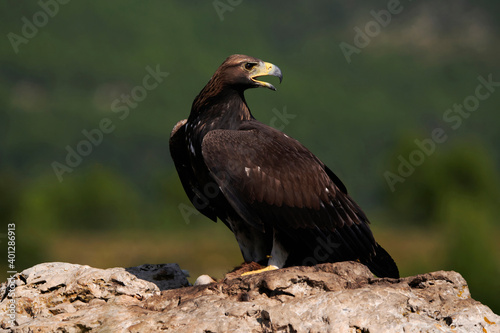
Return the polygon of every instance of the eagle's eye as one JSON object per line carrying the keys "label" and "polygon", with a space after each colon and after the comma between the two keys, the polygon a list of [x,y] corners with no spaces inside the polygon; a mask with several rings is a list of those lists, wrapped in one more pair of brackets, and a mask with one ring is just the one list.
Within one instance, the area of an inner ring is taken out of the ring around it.
{"label": "eagle's eye", "polygon": [[245,67],[246,70],[249,70],[253,69],[256,65],[255,63],[246,63],[244,67]]}

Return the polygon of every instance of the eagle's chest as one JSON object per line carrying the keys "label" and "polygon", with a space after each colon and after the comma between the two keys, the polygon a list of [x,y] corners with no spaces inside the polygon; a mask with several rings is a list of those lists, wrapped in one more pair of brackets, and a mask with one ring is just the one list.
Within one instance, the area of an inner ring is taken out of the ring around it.
{"label": "eagle's chest", "polygon": [[218,217],[222,219],[226,217],[229,205],[216,181],[213,177],[204,160],[202,150],[202,145],[205,129],[207,129],[206,123],[195,122],[194,124],[187,123],[186,125],[185,148],[188,156],[187,163],[188,163],[187,167],[192,170],[194,188],[193,190],[201,200],[200,200],[203,204],[212,207],[215,211]]}
{"label": "eagle's chest", "polygon": [[190,167],[193,171],[193,173],[201,186],[206,186],[207,183],[213,181],[209,175],[209,171],[206,165],[205,165],[202,153],[202,148],[201,139],[197,136],[191,133],[187,132],[186,139],[186,147],[189,158]]}
{"label": "eagle's chest", "polygon": [[191,165],[195,175],[200,178],[199,180],[201,183],[214,182],[204,161],[202,145],[205,135],[214,130],[238,130],[245,118],[239,116],[235,117],[220,116],[209,120],[199,117],[187,122],[185,125],[186,141],[186,147]]}

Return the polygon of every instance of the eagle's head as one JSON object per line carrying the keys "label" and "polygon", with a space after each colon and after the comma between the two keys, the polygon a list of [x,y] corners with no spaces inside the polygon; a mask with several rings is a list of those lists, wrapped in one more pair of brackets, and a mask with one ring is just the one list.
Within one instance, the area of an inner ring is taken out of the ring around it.
{"label": "eagle's head", "polygon": [[226,86],[230,86],[239,90],[244,90],[249,88],[264,87],[274,90],[277,89],[270,83],[258,80],[259,77],[269,75],[278,77],[281,83],[283,77],[280,69],[271,63],[265,62],[257,58],[244,55],[236,54],[228,57],[216,71],[212,79],[219,81],[219,84]]}

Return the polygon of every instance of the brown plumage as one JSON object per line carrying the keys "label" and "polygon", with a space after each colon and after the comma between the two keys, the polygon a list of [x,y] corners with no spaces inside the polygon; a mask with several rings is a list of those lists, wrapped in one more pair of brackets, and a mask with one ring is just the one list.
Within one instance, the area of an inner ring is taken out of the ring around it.
{"label": "brown plumage", "polygon": [[173,129],[170,141],[170,151],[186,194],[197,209],[212,220],[221,219],[234,233],[246,262],[256,262],[281,267],[350,260],[358,260],[367,265],[377,276],[399,277],[398,269],[391,257],[374,239],[368,225],[369,221],[361,209],[349,196],[345,187],[335,174],[298,141],[273,128],[259,122],[252,116],[244,97],[244,90],[255,87],[265,87],[275,90],[273,85],[256,79],[265,75],[282,76],[278,67],[249,56],[233,55],[226,59],[195,99],[188,119],[180,121]]}

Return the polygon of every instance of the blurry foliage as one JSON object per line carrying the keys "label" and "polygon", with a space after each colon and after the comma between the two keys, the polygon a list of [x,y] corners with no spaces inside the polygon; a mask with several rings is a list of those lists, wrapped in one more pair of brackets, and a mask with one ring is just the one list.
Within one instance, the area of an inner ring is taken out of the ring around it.
{"label": "blurry foliage", "polygon": [[[403,274],[421,269],[455,268],[471,281],[471,292],[499,312],[500,304],[492,295],[498,295],[498,249],[492,237],[498,234],[500,140],[499,119],[500,89],[483,101],[478,110],[405,181],[391,194],[382,173],[397,168],[397,155],[407,156],[415,147],[412,140],[424,137],[415,129],[432,128],[441,122],[444,111],[474,92],[478,75],[491,75],[500,82],[498,0],[452,2],[413,1],[348,64],[338,46],[341,41],[353,43],[353,26],[362,26],[371,19],[370,10],[384,8],[388,1],[368,2],[323,1],[312,4],[295,0],[284,3],[258,1],[241,3],[220,20],[211,2],[139,2],[135,1],[73,2],[60,6],[59,13],[15,54],[5,37],[0,48],[0,219],[6,224],[14,221],[18,230],[18,270],[42,261],[78,258],[84,264],[97,262],[102,267],[140,264],[148,260],[189,262],[188,253],[198,266],[215,268],[219,262],[234,263],[239,255],[234,240],[229,253],[207,256],[208,248],[230,238],[221,223],[215,225],[198,213],[185,220],[178,209],[180,204],[189,205],[168,153],[169,132],[177,121],[187,117],[193,100],[224,58],[233,53],[245,53],[277,64],[285,75],[277,93],[257,88],[246,92],[247,101],[256,118],[269,125],[274,108],[296,115],[283,130],[306,145],[344,181],[354,199],[370,214],[376,210],[382,219],[373,219],[376,237],[387,234],[381,244],[402,261]],[[83,138],[82,131],[97,128],[102,118],[111,118],[115,127],[60,184],[51,167],[53,161],[64,163],[67,146],[75,147]],[[171,74],[122,120],[111,109],[112,102],[142,83],[147,66],[158,66]],[[0,31],[21,34],[23,15],[29,19],[41,8],[37,2],[0,1],[0,11],[7,13],[0,21]],[[483,32],[475,45],[463,33],[471,31]],[[433,257],[433,249],[443,252]],[[108,249],[108,242],[119,245]],[[424,237],[431,231],[436,237]]]}
{"label": "blurry foliage", "polygon": [[25,221],[37,221],[34,226],[37,233],[51,233],[62,230],[78,231],[91,229],[96,231],[125,228],[129,228],[139,224],[139,217],[141,213],[139,196],[137,192],[128,181],[112,170],[107,170],[102,166],[97,165],[80,171],[73,177],[69,177],[61,183],[54,182],[52,178],[43,177],[39,179],[24,193],[21,203],[23,209],[16,220]]}
{"label": "blurry foliage", "polygon": [[461,192],[451,192],[443,202],[440,211],[440,219],[445,225],[438,230],[445,234],[447,246],[447,259],[443,268],[457,271],[465,278],[468,283],[472,296],[488,305],[496,312],[500,308],[500,301],[498,297],[500,289],[500,259],[498,249],[498,235],[495,235],[494,222],[498,225],[498,209],[492,210],[492,206],[480,197]]}
{"label": "blurry foliage", "polygon": [[[467,281],[473,297],[486,303],[494,309],[500,309],[498,294],[500,290],[500,280],[496,277],[500,276],[500,258],[498,254],[498,233],[500,206],[500,182],[495,164],[486,148],[474,138],[460,142],[449,142],[437,146],[435,151],[401,184],[397,185],[395,192],[387,195],[387,205],[392,209],[391,220],[425,227],[428,233],[440,233],[444,246],[440,248],[444,255],[442,269],[450,269],[461,273]],[[416,148],[406,137],[401,140],[400,148],[396,150],[394,160],[400,155],[407,157]],[[398,167],[394,164],[393,169]]]}
{"label": "blurry foliage", "polygon": [[14,219],[14,215],[19,211],[20,206],[19,204],[21,192],[20,189],[20,184],[13,171],[9,170],[5,170],[4,172],[0,174],[0,221],[5,221],[10,224]]}
{"label": "blurry foliage", "polygon": [[[425,155],[425,159],[421,165],[414,165],[414,170],[412,174],[405,178],[404,182],[395,184],[395,193],[386,193],[387,205],[400,222],[423,224],[445,223],[440,214],[443,206],[447,204],[451,195],[463,194],[473,198],[491,210],[500,210],[498,206],[500,199],[500,181],[497,168],[489,150],[487,150],[481,142],[471,137],[460,142],[448,142],[437,144],[434,152],[429,156]],[[412,139],[421,138],[425,136],[414,133],[411,135],[406,135],[401,138],[399,143],[391,158],[392,164],[389,169],[395,172],[401,163],[399,156],[408,161],[411,153],[418,149]],[[494,221],[495,225],[500,225],[500,221]]]}

